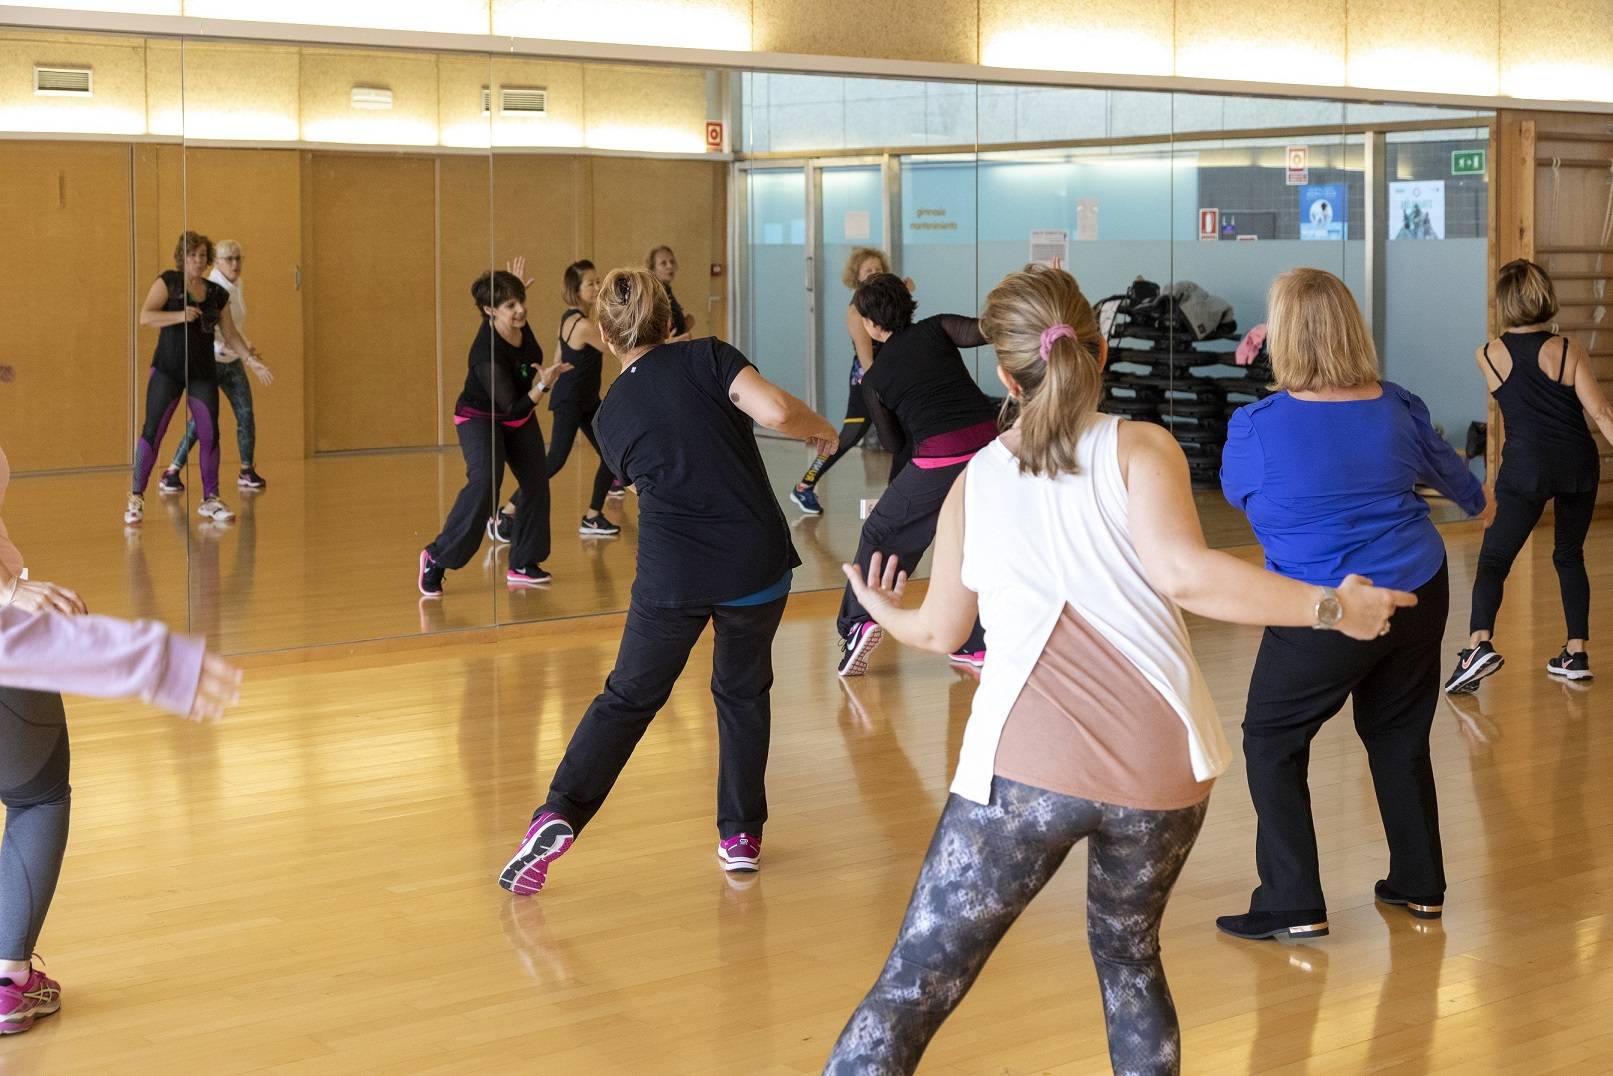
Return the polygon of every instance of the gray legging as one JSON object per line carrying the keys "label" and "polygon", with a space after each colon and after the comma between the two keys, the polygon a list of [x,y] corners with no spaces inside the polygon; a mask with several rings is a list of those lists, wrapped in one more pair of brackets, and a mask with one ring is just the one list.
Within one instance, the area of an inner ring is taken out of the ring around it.
{"label": "gray legging", "polygon": [[1112,1066],[1116,1074],[1173,1074],[1180,1071],[1179,1026],[1159,955],[1158,930],[1169,893],[1196,839],[1209,801],[1174,811],[1148,811],[1066,796],[996,777],[988,806],[951,795],[939,822],[894,947],[877,982],[848,1021],[824,1070],[838,1076],[913,1072],[931,1038],[967,992],[997,944],[1082,838],[1089,838],[1087,937],[1100,982]]}
{"label": "gray legging", "polygon": [[67,839],[70,804],[69,745],[62,699],[59,694],[0,687],[0,798],[6,809],[4,836],[0,843],[0,959],[15,961],[30,960],[58,881]]}

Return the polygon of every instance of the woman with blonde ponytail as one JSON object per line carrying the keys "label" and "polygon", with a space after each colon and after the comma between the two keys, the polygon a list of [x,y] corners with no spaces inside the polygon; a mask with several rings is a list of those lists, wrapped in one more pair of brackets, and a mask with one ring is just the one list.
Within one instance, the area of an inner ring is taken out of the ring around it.
{"label": "woman with blonde ponytail", "polygon": [[[1074,278],[1056,266],[1033,265],[1007,278],[989,294],[979,325],[999,354],[998,375],[1010,395],[1011,428],[973,457],[942,507],[930,587],[920,607],[903,608],[906,574],[895,560],[874,557],[866,579],[856,564],[844,568],[860,602],[883,628],[904,643],[950,653],[980,619],[991,641],[952,788],[894,948],[878,980],[845,1027],[825,1070],[833,1074],[913,1072],[929,1040],[963,997],[1002,937],[1082,838],[1089,841],[1087,934],[1100,981],[1113,1068],[1123,1073],[1177,1073],[1181,1065],[1178,1022],[1160,959],[1159,926],[1169,893],[1197,837],[1212,783],[1231,756],[1179,609],[1237,623],[1310,625],[1318,591],[1205,546],[1184,455],[1166,430],[1097,412],[1106,344]],[[1342,616],[1333,627],[1355,638],[1374,638],[1412,596],[1374,588],[1354,576],[1337,589]]]}
{"label": "woman with blonde ponytail", "polygon": [[543,888],[549,865],[563,854],[600,808],[643,733],[667,700],[708,622],[715,632],[711,685],[718,727],[717,858],[726,871],[756,871],[767,810],[764,779],[769,745],[773,642],[799,560],[755,440],[756,423],[823,451],[837,439],[834,427],[796,398],[765,380],[740,351],[715,338],[672,341],[673,315],[667,292],[647,269],[617,269],[602,280],[595,310],[602,342],[623,366],[593,420],[598,448],[607,467],[634,487],[639,499],[636,577],[616,665],[575,731],[540,808],[498,881],[514,894],[529,895]]}

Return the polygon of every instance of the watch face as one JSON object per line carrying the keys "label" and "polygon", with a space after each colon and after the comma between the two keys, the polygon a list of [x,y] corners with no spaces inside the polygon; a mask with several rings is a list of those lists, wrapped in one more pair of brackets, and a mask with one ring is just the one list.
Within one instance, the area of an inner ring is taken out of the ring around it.
{"label": "watch face", "polygon": [[1342,607],[1337,598],[1330,594],[1320,599],[1317,605],[1317,620],[1322,626],[1330,628],[1338,624],[1342,618],[1343,612]]}

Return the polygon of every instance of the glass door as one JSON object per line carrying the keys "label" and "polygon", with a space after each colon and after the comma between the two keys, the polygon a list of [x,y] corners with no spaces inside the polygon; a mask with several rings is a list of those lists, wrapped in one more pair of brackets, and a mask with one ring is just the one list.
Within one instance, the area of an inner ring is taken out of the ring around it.
{"label": "glass door", "polygon": [[746,220],[745,272],[748,291],[745,302],[743,347],[750,359],[768,380],[801,398],[810,400],[809,275],[803,271],[810,251],[807,223],[807,168],[803,166],[755,168],[745,172]]}
{"label": "glass door", "polygon": [[816,168],[816,233],[818,249],[815,260],[816,336],[813,374],[816,390],[814,401],[819,411],[835,423],[846,411],[854,353],[845,320],[853,289],[846,283],[848,276],[854,280],[857,269],[849,266],[853,252],[864,247],[889,252],[885,236],[885,190],[882,164],[875,162],[821,164]]}

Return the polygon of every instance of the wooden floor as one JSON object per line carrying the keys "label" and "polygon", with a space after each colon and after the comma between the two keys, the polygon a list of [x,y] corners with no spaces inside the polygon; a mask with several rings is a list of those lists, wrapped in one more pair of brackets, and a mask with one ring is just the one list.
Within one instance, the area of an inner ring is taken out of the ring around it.
{"label": "wooden floor", "polygon": [[[199,477],[193,464],[182,496],[148,495],[146,521],[133,529],[119,523],[128,474],[113,472],[18,476],[7,495],[6,522],[35,576],[77,587],[95,611],[130,617],[154,617],[204,636],[227,653],[284,650],[625,611],[634,573],[637,527],[635,498],[609,502],[605,511],[624,528],[618,539],[583,538],[576,531],[588,499],[595,457],[582,445],[552,484],[552,587],[512,591],[503,584],[509,548],[486,542],[468,565],[449,574],[443,599],[420,603],[414,580],[418,553],[436,534],[465,477],[459,450],[342,455],[262,465],[271,487],[260,494],[224,491],[239,519],[217,526],[194,514]],[[763,453],[802,560],[794,583],[796,592],[842,587],[841,562],[852,557],[860,530],[859,500],[878,497],[889,469],[888,454],[854,450],[818,487],[826,514],[807,518],[787,498],[807,461],[803,447],[792,442],[763,439]],[[1252,540],[1246,521],[1214,491],[1199,492],[1200,509],[1212,544],[1237,545]]]}
{"label": "wooden floor", "polygon": [[[493,882],[614,654],[615,630],[579,621],[564,637],[444,640],[430,650],[307,662],[253,661],[240,709],[224,724],[200,729],[127,705],[72,700],[74,833],[60,893],[39,947],[65,988],[62,1013],[0,1044],[0,1072],[256,1072],[813,1073],[885,956],[943,798],[975,682],[940,660],[887,645],[867,678],[844,686],[834,675],[830,595],[797,596],[779,638],[765,871],[746,882],[724,876],[713,859],[714,742],[704,646],[599,817],[538,898],[512,899]],[[1240,765],[1224,777],[1165,920],[1164,944],[1191,1073],[1604,1073],[1613,1071],[1613,711],[1605,684],[1570,689],[1541,671],[1563,637],[1547,535],[1534,538],[1510,581],[1498,637],[1509,664],[1475,696],[1441,708],[1433,738],[1450,887],[1444,922],[1421,925],[1370,900],[1386,859],[1364,758],[1344,716],[1317,739],[1312,774],[1333,936],[1305,946],[1236,942],[1213,931],[1213,916],[1243,909],[1253,883],[1251,811]],[[1015,928],[927,1056],[924,1073],[1105,1072],[1104,1026],[1083,930],[1080,852]],[[1233,743],[1258,632],[1194,622],[1194,638]],[[1613,529],[1600,519],[1592,535],[1597,638],[1613,635]],[[1453,649],[1463,627],[1478,531],[1450,527]]]}

